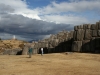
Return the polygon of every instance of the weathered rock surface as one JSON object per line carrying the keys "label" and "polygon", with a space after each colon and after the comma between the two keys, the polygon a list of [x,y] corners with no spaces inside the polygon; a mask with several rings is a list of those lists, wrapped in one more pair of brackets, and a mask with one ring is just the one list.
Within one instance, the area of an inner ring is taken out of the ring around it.
{"label": "weathered rock surface", "polygon": [[82,50],[82,41],[74,41],[72,44],[72,51],[79,52],[83,51]]}

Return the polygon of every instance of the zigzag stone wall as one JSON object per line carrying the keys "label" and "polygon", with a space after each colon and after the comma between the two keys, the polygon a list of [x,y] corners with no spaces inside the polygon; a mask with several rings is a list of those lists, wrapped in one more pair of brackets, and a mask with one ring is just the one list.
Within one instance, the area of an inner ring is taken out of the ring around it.
{"label": "zigzag stone wall", "polygon": [[[69,31],[71,32],[67,31],[63,31],[58,33],[59,34],[52,35],[48,38],[43,40],[41,40],[37,42],[34,42],[30,45],[33,45],[34,50],[33,53],[34,54],[40,53],[40,48],[43,47],[44,49],[44,53],[48,53],[63,52],[69,51],[78,52],[94,52],[92,53],[96,52],[100,52],[100,22],[96,22],[96,24],[85,24],[77,26],[74,26],[74,31]],[[22,53],[23,55],[27,54],[28,49],[28,45],[25,45],[25,46]]]}
{"label": "zigzag stone wall", "polygon": [[100,48],[100,22],[96,22],[96,24],[87,24],[76,26],[74,27],[74,31],[73,38],[74,40],[72,44],[72,51],[81,52],[94,52],[92,53],[97,52],[99,52]]}
{"label": "zigzag stone wall", "polygon": [[[58,34],[52,35],[48,38],[43,40],[41,40],[37,42],[33,42],[32,44],[34,44],[33,48],[34,48],[33,52],[34,50],[33,54],[41,53],[40,52],[40,48],[43,47],[44,49],[44,53],[51,53],[60,52],[71,51],[72,41],[73,35],[73,31],[68,32],[70,31],[64,31],[60,32]],[[22,55],[28,54],[27,53],[28,49],[28,45],[26,45],[23,50]]]}

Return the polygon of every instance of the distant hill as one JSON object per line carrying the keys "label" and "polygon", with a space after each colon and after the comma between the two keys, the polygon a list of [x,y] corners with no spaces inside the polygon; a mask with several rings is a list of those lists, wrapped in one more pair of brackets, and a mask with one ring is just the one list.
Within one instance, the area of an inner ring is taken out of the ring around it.
{"label": "distant hill", "polygon": [[37,40],[31,40],[27,42],[32,43],[34,41],[39,41]]}

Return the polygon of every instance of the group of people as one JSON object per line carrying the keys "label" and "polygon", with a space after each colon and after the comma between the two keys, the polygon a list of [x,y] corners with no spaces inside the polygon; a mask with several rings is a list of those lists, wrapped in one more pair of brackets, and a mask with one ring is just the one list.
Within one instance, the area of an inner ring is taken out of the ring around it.
{"label": "group of people", "polygon": [[[30,47],[28,51],[29,55],[29,58],[33,57],[32,56],[33,50],[34,49]],[[41,48],[41,56],[43,56],[43,48]]]}

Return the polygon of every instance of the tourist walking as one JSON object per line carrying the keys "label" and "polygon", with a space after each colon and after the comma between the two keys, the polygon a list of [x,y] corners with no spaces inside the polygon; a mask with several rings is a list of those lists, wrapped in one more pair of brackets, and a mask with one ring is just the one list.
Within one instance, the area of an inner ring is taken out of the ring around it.
{"label": "tourist walking", "polygon": [[41,55],[43,55],[43,48],[41,48]]}
{"label": "tourist walking", "polygon": [[32,56],[33,49],[30,47],[28,53],[29,51],[29,58],[33,57]]}

